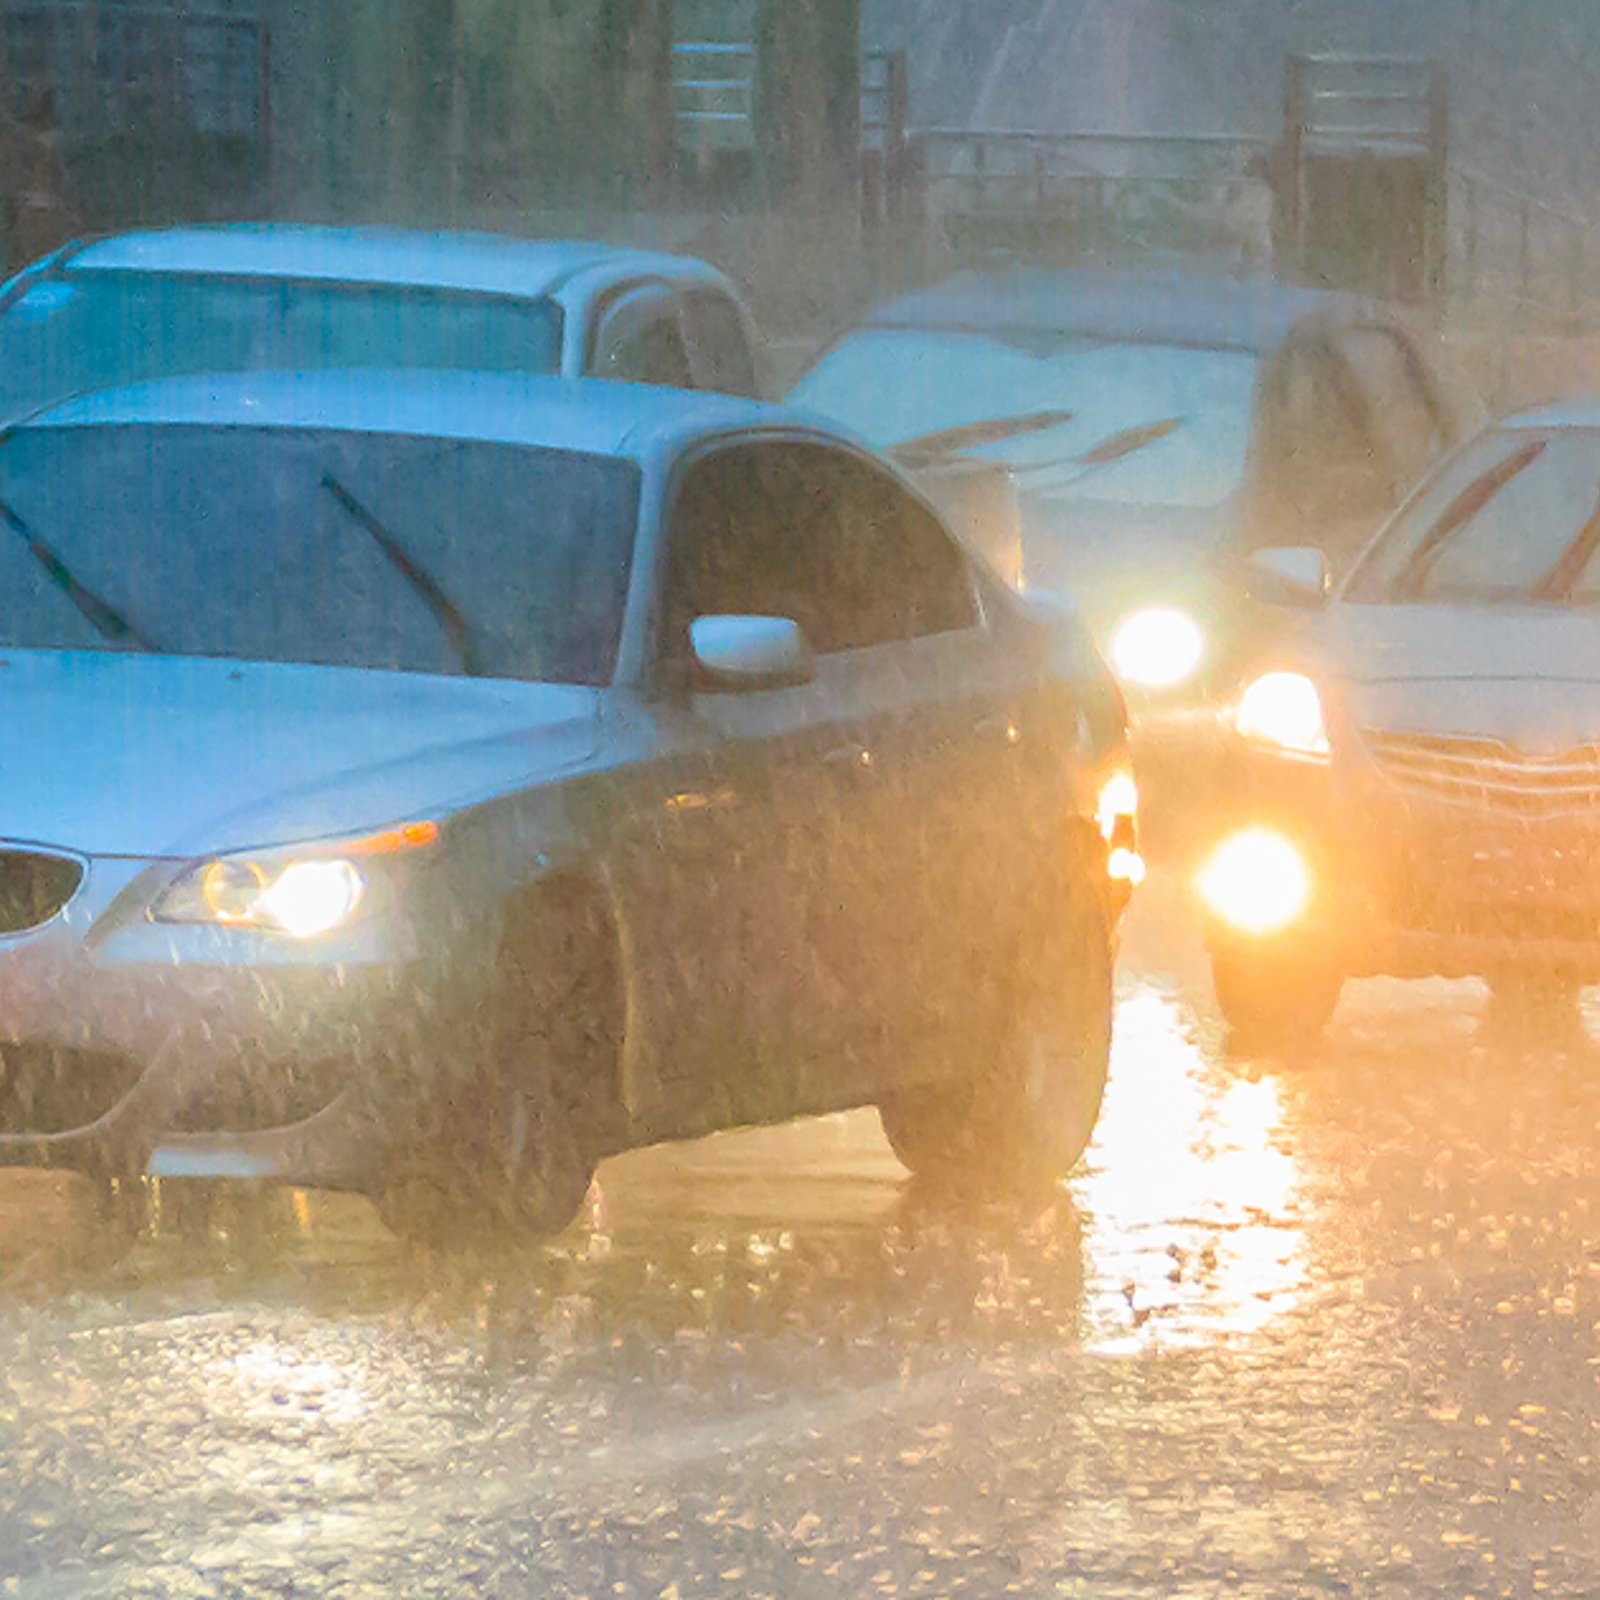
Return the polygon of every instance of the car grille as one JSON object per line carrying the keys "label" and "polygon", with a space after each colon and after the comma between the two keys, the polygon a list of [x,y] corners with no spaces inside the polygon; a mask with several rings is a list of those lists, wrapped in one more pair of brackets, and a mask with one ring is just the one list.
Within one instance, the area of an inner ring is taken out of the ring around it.
{"label": "car grille", "polygon": [[1600,744],[1588,744],[1550,753],[1532,752],[1494,739],[1367,730],[1362,735],[1363,744],[1376,767],[1395,785],[1416,794],[1530,820],[1576,815],[1600,809]]}
{"label": "car grille", "polygon": [[19,933],[41,925],[62,909],[77,890],[84,874],[83,864],[69,857],[43,852],[0,847],[0,934]]}

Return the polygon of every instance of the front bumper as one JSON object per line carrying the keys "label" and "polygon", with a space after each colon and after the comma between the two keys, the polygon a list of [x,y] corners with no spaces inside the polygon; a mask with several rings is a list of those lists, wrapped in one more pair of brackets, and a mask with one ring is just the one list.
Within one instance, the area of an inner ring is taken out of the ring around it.
{"label": "front bumper", "polygon": [[143,864],[96,861],[82,894],[42,928],[0,938],[0,1165],[67,1166],[89,1171],[276,1177],[331,1187],[363,1187],[389,1151],[406,1117],[473,1011],[472,987],[440,960],[400,959],[374,930],[307,944],[241,930],[168,927],[116,913],[119,899]]}
{"label": "front bumper", "polygon": [[1272,934],[1244,934],[1203,905],[1211,948],[1288,947],[1326,960],[1348,976],[1480,976],[1509,969],[1536,968],[1600,982],[1600,817],[1582,814],[1536,817],[1516,815],[1483,803],[1414,793],[1382,773],[1359,747],[1338,752],[1332,764],[1318,765],[1251,750],[1230,739],[1220,767],[1220,781],[1206,832],[1214,845],[1249,828],[1265,829],[1291,843],[1305,861],[1311,889],[1303,913]]}

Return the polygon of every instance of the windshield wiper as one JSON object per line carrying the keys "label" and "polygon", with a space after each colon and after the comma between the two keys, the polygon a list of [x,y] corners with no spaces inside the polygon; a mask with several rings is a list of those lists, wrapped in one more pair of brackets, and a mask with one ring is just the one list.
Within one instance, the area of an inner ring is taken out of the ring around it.
{"label": "windshield wiper", "polygon": [[1456,495],[1413,552],[1391,586],[1398,599],[1412,599],[1419,595],[1429,570],[1446,541],[1463,526],[1477,516],[1502,489],[1545,451],[1547,441],[1540,439],[1524,445],[1473,479]]}
{"label": "windshield wiper", "polygon": [[469,625],[455,605],[426,571],[415,563],[406,551],[380,521],[335,478],[325,474],[321,483],[351,519],[367,533],[388,560],[420,597],[444,633],[463,670],[469,675],[482,675],[483,671]]}
{"label": "windshield wiper", "polygon": [[100,596],[80,583],[56,552],[4,501],[0,501],[0,517],[24,543],[37,563],[102,637],[114,642],[128,644],[142,651],[156,653],[156,647],[136,629],[127,617]]}
{"label": "windshield wiper", "polygon": [[[1052,487],[1068,486],[1098,469],[1108,466],[1165,438],[1183,425],[1185,418],[1174,417],[1137,425],[1115,432],[1085,451],[1064,462],[1048,462],[1023,465],[1015,469],[1019,474],[1030,473],[1049,480]],[[1064,479],[1064,485],[1057,483],[1055,479]]]}
{"label": "windshield wiper", "polygon": [[1063,410],[1047,410],[977,421],[945,428],[914,437],[892,447],[890,452],[901,465],[911,470],[932,465],[953,455],[982,445],[1002,442],[1031,433],[1052,429],[1073,420],[1074,413]]}
{"label": "windshield wiper", "polygon": [[1559,601],[1569,599],[1574,588],[1600,546],[1600,498],[1597,499],[1592,510],[1577,534],[1542,577],[1533,584],[1528,593],[1528,598],[1535,601]]}

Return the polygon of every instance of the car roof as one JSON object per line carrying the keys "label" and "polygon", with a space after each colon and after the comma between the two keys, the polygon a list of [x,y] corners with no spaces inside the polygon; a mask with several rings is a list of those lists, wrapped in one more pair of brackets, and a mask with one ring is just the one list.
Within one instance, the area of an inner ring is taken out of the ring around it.
{"label": "car roof", "polygon": [[1051,269],[1019,266],[964,271],[932,287],[894,299],[865,318],[865,328],[908,328],[989,334],[1081,335],[1098,339],[1241,349],[1265,353],[1276,347],[1297,323],[1312,318],[1343,320],[1376,315],[1376,309],[1353,295],[1288,285],[1263,277],[1241,279],[1189,269],[1125,271],[1108,268]]}
{"label": "car roof", "polygon": [[172,378],[89,393],[46,409],[17,425],[18,430],[139,425],[178,425],[329,430],[356,433],[384,433],[526,445],[639,459],[659,445],[694,436],[778,423],[796,427],[796,418],[778,408],[727,396],[604,380],[437,369],[227,373]]}
{"label": "car roof", "polygon": [[1502,428],[1600,428],[1600,395],[1575,394],[1506,417],[1495,425]]}
{"label": "car roof", "polygon": [[438,288],[529,297],[551,294],[574,275],[596,267],[614,266],[619,275],[677,274],[721,281],[714,268],[698,260],[589,242],[528,240],[484,233],[253,223],[134,231],[96,239],[68,249],[54,262],[54,272],[93,271],[303,279]]}

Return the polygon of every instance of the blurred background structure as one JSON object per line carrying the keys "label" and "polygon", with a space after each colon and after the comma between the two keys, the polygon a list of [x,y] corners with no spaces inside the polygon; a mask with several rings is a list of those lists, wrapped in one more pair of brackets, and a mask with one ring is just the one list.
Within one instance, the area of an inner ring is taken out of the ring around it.
{"label": "blurred background structure", "polygon": [[796,332],[846,316],[861,301],[975,255],[1142,257],[1175,252],[1433,303],[1457,320],[1490,320],[1523,342],[1585,327],[1600,244],[1594,201],[1600,110],[1589,75],[1600,48],[1600,12],[1590,0],[1544,0],[1536,21],[1517,0],[1074,0],[457,0],[0,0],[0,107],[16,122],[30,89],[54,90],[71,205],[91,230],[179,218],[273,216],[466,225],[651,240],[712,255],[744,279],[769,326]]}

